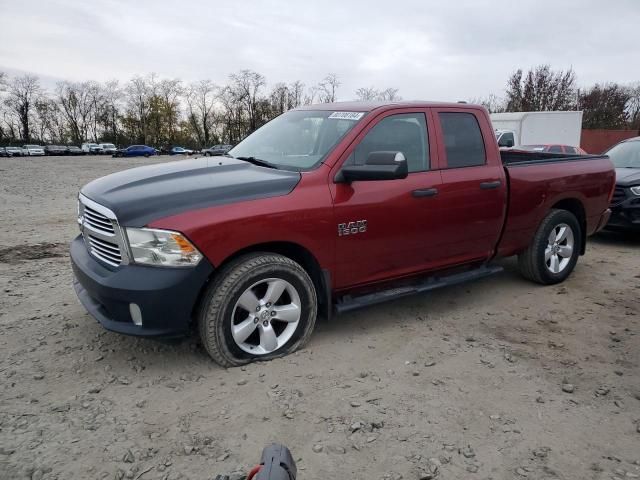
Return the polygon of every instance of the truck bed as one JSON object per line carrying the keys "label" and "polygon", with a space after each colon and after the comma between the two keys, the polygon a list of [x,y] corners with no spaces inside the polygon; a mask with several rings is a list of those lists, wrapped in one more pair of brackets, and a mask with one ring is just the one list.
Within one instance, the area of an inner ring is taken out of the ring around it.
{"label": "truck bed", "polygon": [[503,165],[507,166],[516,165],[546,163],[553,163],[567,161],[592,160],[601,159],[604,157],[600,155],[589,155],[569,154],[528,151],[513,149],[508,149],[506,150],[500,150],[500,154]]}
{"label": "truck bed", "polygon": [[615,172],[608,157],[597,155],[572,155],[552,153],[511,150],[502,150],[500,153],[508,184],[508,207],[502,236],[497,249],[498,256],[508,256],[522,252],[528,246],[539,224],[551,208],[565,208],[574,212],[583,226],[586,235],[590,235],[598,229],[603,213],[608,209],[610,198],[615,180]]}

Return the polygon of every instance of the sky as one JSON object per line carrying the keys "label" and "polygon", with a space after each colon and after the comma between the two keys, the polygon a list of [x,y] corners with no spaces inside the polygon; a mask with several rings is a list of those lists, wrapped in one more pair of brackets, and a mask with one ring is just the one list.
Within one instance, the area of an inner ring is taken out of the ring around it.
{"label": "sky", "polygon": [[265,74],[269,84],[301,80],[308,86],[320,81],[328,72],[337,74],[341,83],[338,93],[339,100],[353,100],[357,87],[398,88],[403,99],[450,100],[472,99],[494,94],[503,96],[507,79],[513,71],[545,63],[556,69],[574,68],[580,86],[612,81],[623,83],[640,82],[640,53],[636,36],[640,25],[640,0],[393,0],[296,0],[285,1],[211,0],[0,0],[0,70],[13,74],[25,72],[40,74],[46,87],[58,80],[127,80],[134,76],[156,72],[160,77],[179,78],[188,82],[207,78],[224,85],[230,73],[246,68]]}

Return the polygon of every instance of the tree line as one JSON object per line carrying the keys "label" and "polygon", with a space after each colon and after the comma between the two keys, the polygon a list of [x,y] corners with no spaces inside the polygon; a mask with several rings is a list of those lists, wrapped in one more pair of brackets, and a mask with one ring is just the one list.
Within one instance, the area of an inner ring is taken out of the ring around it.
{"label": "tree line", "polygon": [[472,101],[482,104],[491,112],[543,111],[558,110],[583,110],[583,129],[625,129],[640,130],[640,82],[628,86],[613,82],[598,84],[585,88],[578,88],[576,75],[573,69],[555,71],[548,65],[541,65],[530,69],[525,73],[520,68],[510,76],[507,82],[504,98],[493,95]]}
{"label": "tree line", "polygon": [[[22,143],[80,144],[84,142],[110,142],[117,145],[144,144],[153,146],[178,145],[201,148],[220,143],[234,144],[268,121],[286,111],[304,104],[336,102],[341,82],[336,74],[329,74],[317,83],[308,87],[300,80],[289,83],[279,82],[268,88],[265,76],[252,70],[242,70],[229,76],[226,85],[217,85],[209,79],[188,83],[179,79],[161,78],[155,74],[135,77],[124,83],[114,80],[105,82],[87,81],[82,82],[62,81],[57,83],[53,91],[47,91],[36,75],[22,75],[10,77],[0,71],[0,145]],[[357,100],[400,100],[397,88],[378,89],[364,86],[354,93]]]}
{"label": "tree line", "polygon": [[[219,143],[234,144],[268,121],[286,111],[304,104],[336,102],[341,83],[337,74],[329,74],[317,83],[307,87],[302,81],[279,82],[268,87],[265,76],[252,70],[243,70],[229,75],[226,85],[217,85],[209,79],[185,84],[181,79],[161,78],[155,74],[135,77],[124,83],[114,80],[105,82],[87,81],[82,82],[60,81],[51,92],[43,87],[36,75],[9,76],[0,71],[0,145],[28,143],[79,144],[86,142],[111,142],[117,145],[146,144],[154,146],[179,145],[200,148]],[[579,88],[574,70],[554,70],[548,65],[541,65],[524,72],[520,68],[508,78],[504,97],[493,95],[471,101],[485,105],[490,112],[565,110],[583,110],[583,128],[602,129],[640,129],[640,82],[632,85],[623,85],[613,82]],[[351,96],[357,100],[401,100],[397,88],[360,87]]]}

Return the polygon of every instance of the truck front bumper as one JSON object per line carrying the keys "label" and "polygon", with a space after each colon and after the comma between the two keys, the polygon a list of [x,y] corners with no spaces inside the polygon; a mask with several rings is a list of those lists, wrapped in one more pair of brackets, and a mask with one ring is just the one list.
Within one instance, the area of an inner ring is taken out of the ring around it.
{"label": "truck front bumper", "polygon": [[606,226],[607,229],[631,230],[636,231],[640,231],[640,198],[636,197],[637,198],[630,198],[611,208],[612,212],[611,216]]}
{"label": "truck front bumper", "polygon": [[80,235],[71,243],[70,254],[74,277],[74,288],[80,301],[89,313],[108,330],[129,335],[151,337],[179,337],[187,334],[192,320],[192,313],[202,289],[213,270],[211,265],[204,257],[197,266],[192,268],[169,268],[134,265],[123,265],[114,269],[108,268],[90,255]]}

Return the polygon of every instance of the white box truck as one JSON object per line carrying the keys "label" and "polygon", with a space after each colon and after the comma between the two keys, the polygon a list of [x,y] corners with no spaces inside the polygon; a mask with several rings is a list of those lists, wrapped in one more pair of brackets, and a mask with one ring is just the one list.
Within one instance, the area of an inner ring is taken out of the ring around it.
{"label": "white box truck", "polygon": [[583,111],[540,111],[538,112],[520,112],[494,113],[490,115],[498,143],[500,147],[515,147],[525,145],[549,145],[554,144],[580,147]]}

